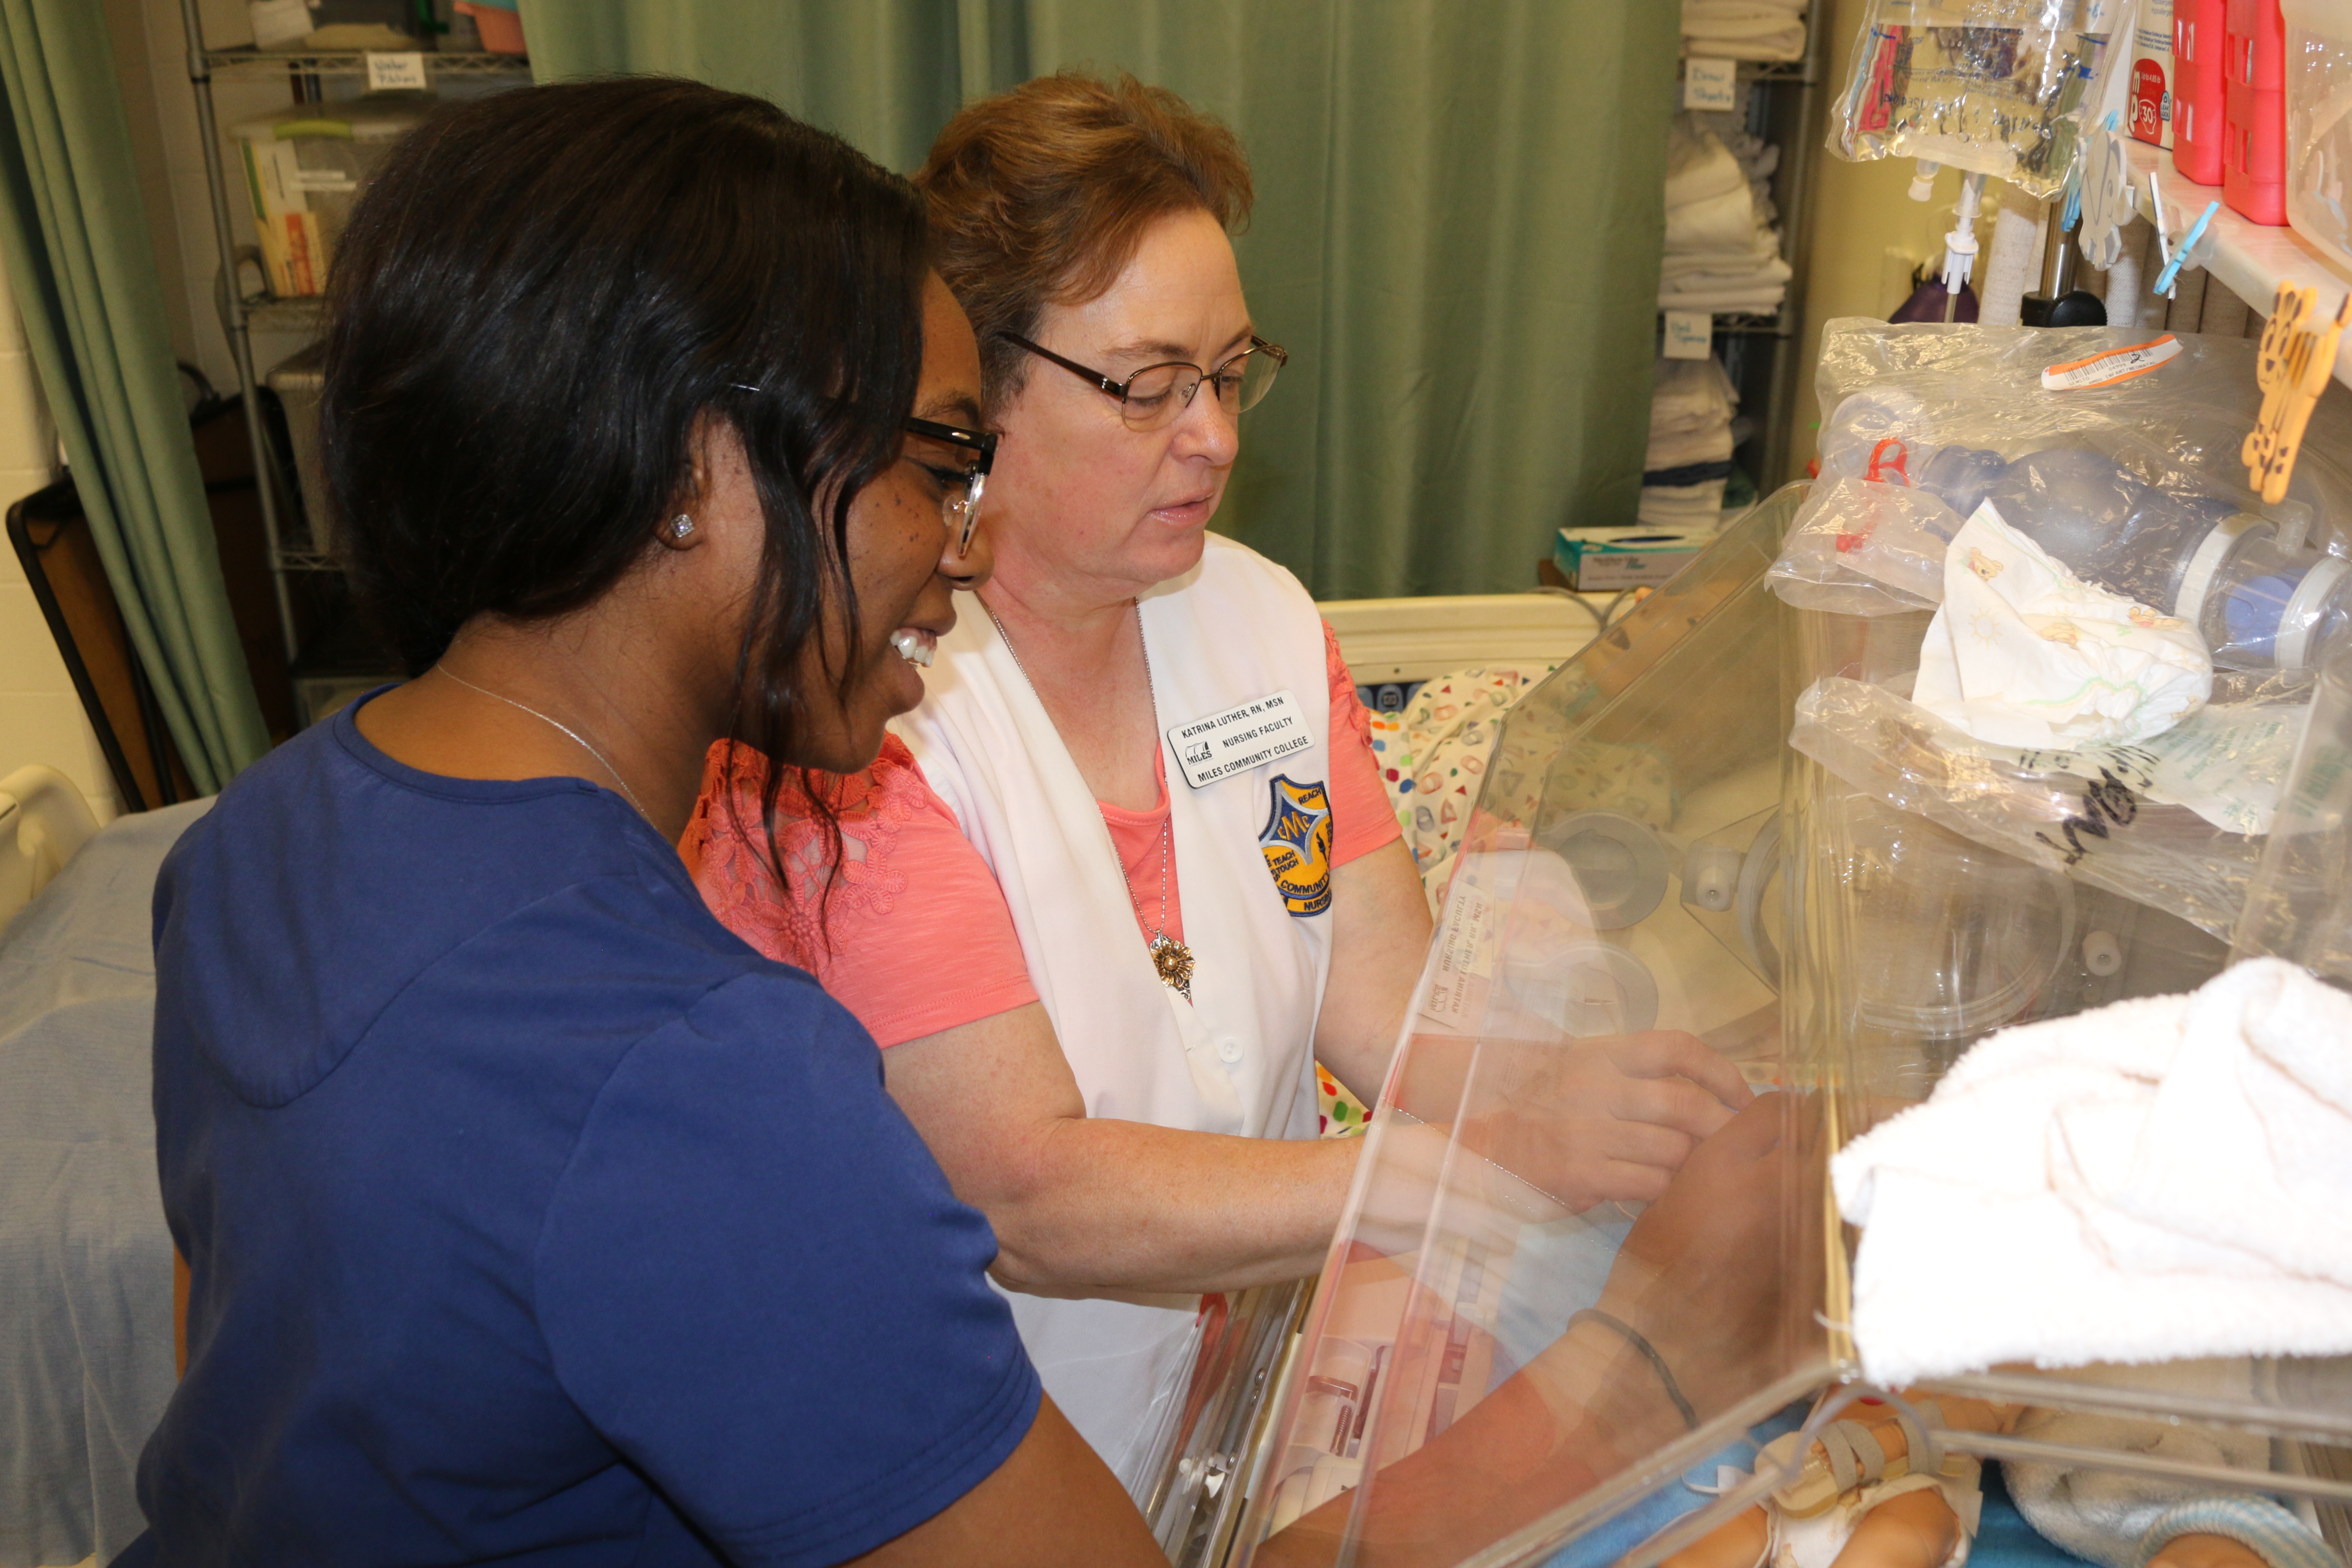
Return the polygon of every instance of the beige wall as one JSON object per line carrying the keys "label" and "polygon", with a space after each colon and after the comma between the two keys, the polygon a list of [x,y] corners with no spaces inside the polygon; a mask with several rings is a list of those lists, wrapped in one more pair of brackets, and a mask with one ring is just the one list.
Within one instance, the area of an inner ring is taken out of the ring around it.
{"label": "beige wall", "polygon": [[[108,23],[177,358],[199,364],[225,392],[235,392],[234,370],[212,300],[217,261],[177,0],[105,0]],[[45,763],[74,779],[103,821],[120,810],[111,777],[58,651],[12,549],[0,552],[0,776],[26,763]],[[17,311],[0,279],[0,510],[52,481],[56,440],[25,344]],[[279,85],[223,85],[221,110],[224,123],[278,107],[288,96]],[[219,47],[250,41],[240,0],[202,0],[208,41]]]}
{"label": "beige wall", "polygon": [[[0,552],[0,777],[26,763],[46,763],[70,777],[89,799],[102,822],[119,811],[110,774],[59,653],[12,548]],[[0,276],[0,510],[51,481],[55,439],[26,345],[16,309]]]}

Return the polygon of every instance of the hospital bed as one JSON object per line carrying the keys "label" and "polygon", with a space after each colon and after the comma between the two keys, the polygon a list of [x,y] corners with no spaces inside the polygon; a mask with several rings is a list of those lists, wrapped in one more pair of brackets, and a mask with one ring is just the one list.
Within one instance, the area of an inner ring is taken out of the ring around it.
{"label": "hospital bed", "polygon": [[210,804],[200,801],[123,817],[101,829],[72,783],[47,768],[26,768],[0,780],[0,1568],[41,1568],[110,1559],[144,1526],[131,1489],[137,1458],[174,1384],[171,1247],[157,1191],[149,1085],[153,984],[149,917],[155,875],[172,843]]}
{"label": "hospital bed", "polygon": [[1318,602],[1317,608],[1332,628],[1366,705],[1376,711],[1401,708],[1411,689],[1440,676],[1470,668],[1518,664],[1538,671],[1563,662],[1600,631],[1620,595],[1543,589],[1523,594],[1378,598]]}

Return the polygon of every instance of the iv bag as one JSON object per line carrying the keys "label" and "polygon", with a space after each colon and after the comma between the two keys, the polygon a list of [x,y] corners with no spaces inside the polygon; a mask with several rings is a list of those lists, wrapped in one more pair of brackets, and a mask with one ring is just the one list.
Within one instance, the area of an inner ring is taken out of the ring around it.
{"label": "iv bag", "polygon": [[1871,0],[1828,144],[1832,152],[1851,161],[1912,157],[2007,180],[2039,200],[2056,196],[2064,184],[2080,142],[2075,112],[2090,78],[2096,49],[2079,0]]}

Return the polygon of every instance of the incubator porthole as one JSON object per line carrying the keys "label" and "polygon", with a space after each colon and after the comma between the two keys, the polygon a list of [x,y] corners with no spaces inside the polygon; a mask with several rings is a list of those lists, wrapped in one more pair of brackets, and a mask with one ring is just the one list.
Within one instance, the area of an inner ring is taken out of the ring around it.
{"label": "incubator porthole", "polygon": [[1857,1003],[1864,1021],[1876,1028],[1916,1038],[1962,1041],[2016,1018],[2050,988],[2063,963],[2074,955],[2074,899],[2067,878],[1967,840],[1923,820],[1870,802],[1857,802],[1851,823],[1856,852],[1852,885]]}
{"label": "incubator porthole", "polygon": [[1590,910],[1592,926],[1599,930],[1624,929],[1645,920],[1662,902],[1669,881],[1669,858],[1654,833],[1644,824],[1621,813],[1597,810],[1574,812],[1537,832],[1538,842],[1559,855],[1571,869]]}
{"label": "incubator porthole", "polygon": [[1549,952],[1525,952],[1504,959],[1500,979],[1524,1007],[1572,1039],[1642,1032],[1655,1026],[1660,992],[1647,966],[1633,953],[1604,942],[1572,942]]}

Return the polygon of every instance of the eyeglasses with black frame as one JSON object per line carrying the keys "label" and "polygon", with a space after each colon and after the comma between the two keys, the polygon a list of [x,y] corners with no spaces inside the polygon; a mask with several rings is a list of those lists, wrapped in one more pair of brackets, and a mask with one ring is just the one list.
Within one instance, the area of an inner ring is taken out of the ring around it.
{"label": "eyeglasses with black frame", "polygon": [[[977,431],[910,416],[903,422],[903,428],[909,434],[973,452],[978,459],[970,468],[952,468],[926,462],[911,453],[907,457],[938,479],[944,489],[941,502],[941,519],[956,542],[955,555],[967,554],[977,525],[984,484],[992,469],[999,437],[995,432]],[[755,395],[764,391],[759,385],[731,383],[732,389]]]}
{"label": "eyeglasses with black frame", "polygon": [[1119,401],[1122,418],[1130,429],[1148,430],[1165,426],[1189,406],[1202,382],[1213,384],[1219,401],[1230,415],[1238,416],[1261,401],[1287,361],[1286,350],[1252,334],[1249,346],[1210,371],[1189,362],[1169,362],[1147,365],[1120,382],[1011,331],[995,335],[1055,364]]}
{"label": "eyeglasses with black frame", "polygon": [[909,416],[903,427],[913,435],[973,452],[978,459],[970,468],[951,468],[929,463],[910,454],[909,458],[942,482],[941,516],[956,542],[954,552],[959,557],[968,552],[978,521],[982,494],[999,440],[998,433],[977,431]]}

